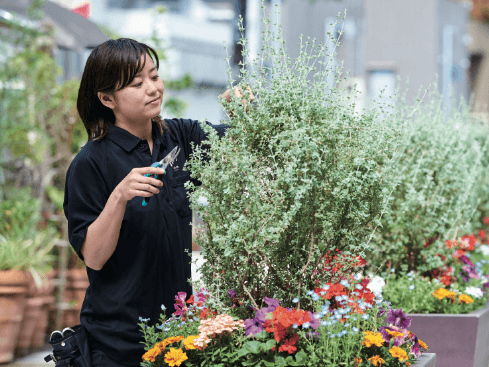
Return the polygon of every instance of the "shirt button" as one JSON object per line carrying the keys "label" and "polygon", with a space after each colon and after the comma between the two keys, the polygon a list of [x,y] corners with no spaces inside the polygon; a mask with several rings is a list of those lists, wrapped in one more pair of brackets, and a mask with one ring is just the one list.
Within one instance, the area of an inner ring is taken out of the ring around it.
{"label": "shirt button", "polygon": [[140,148],[143,149],[144,149],[144,144],[140,144]]}

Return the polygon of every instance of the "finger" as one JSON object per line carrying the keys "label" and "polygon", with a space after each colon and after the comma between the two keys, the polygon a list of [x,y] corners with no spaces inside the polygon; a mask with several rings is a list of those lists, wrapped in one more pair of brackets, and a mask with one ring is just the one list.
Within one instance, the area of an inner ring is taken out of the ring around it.
{"label": "finger", "polygon": [[137,190],[141,191],[145,191],[149,192],[153,194],[157,194],[161,191],[158,188],[150,184],[141,184],[137,186]]}
{"label": "finger", "polygon": [[147,184],[159,187],[163,186],[163,182],[159,179],[156,179],[152,177],[145,177],[143,176],[142,178],[138,178],[138,180],[137,181],[143,184]]}
{"label": "finger", "polygon": [[156,175],[161,175],[165,174],[166,171],[164,169],[156,167],[141,167],[143,168],[139,168],[135,169],[137,172],[143,175],[147,174]]}

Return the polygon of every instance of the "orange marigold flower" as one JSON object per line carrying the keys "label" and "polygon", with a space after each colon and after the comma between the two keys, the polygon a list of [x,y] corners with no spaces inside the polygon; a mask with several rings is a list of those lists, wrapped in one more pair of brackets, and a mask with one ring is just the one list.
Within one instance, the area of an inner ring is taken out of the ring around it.
{"label": "orange marigold flower", "polygon": [[427,344],[422,341],[419,339],[418,340],[418,344],[419,342],[420,347],[426,350],[428,350],[428,348]]}
{"label": "orange marigold flower", "polygon": [[370,347],[373,345],[375,345],[379,347],[383,346],[384,342],[384,340],[381,333],[369,331],[365,331],[364,334],[364,340],[362,344],[368,347]]}
{"label": "orange marigold flower", "polygon": [[459,300],[459,303],[463,302],[467,304],[472,303],[475,301],[469,296],[463,294],[458,296]]}
{"label": "orange marigold flower", "polygon": [[375,366],[382,366],[380,365],[387,363],[379,356],[381,355],[376,355],[370,358],[369,359],[370,363]]}
{"label": "orange marigold flower", "polygon": [[179,366],[186,360],[188,359],[187,355],[180,349],[170,348],[169,352],[165,354],[165,358],[164,360],[170,367]]}
{"label": "orange marigold flower", "polygon": [[407,360],[405,363],[407,367],[408,365],[408,367],[411,366],[411,362],[410,364]]}
{"label": "orange marigold flower", "polygon": [[184,337],[182,336],[174,336],[176,337],[171,337],[167,338],[161,342],[156,344],[155,347],[157,347],[161,349],[162,352],[169,344],[172,344],[180,341],[184,339]]}
{"label": "orange marigold flower", "polygon": [[433,296],[438,299],[442,300],[446,297],[447,298],[451,298],[452,300],[455,298],[456,294],[455,292],[451,292],[447,290],[444,288],[439,288],[434,292],[432,294]]}
{"label": "orange marigold flower", "polygon": [[361,363],[362,363],[363,360],[361,358],[357,357],[354,358],[355,366],[357,366]]}
{"label": "orange marigold flower", "polygon": [[146,352],[143,356],[142,358],[146,361],[148,361],[155,362],[155,358],[161,353],[161,349],[155,346],[156,347],[154,347]]}
{"label": "orange marigold flower", "polygon": [[388,334],[393,338],[402,337],[404,336],[404,333],[402,332],[392,330],[394,331],[392,331],[388,329],[385,330],[389,333]]}
{"label": "orange marigold flower", "polygon": [[399,347],[395,346],[390,349],[389,348],[389,352],[394,358],[398,358],[400,362],[407,361],[408,359],[407,352],[402,349]]}
{"label": "orange marigold flower", "polygon": [[197,349],[193,342],[199,335],[191,335],[184,339],[183,343],[186,350],[190,350]]}

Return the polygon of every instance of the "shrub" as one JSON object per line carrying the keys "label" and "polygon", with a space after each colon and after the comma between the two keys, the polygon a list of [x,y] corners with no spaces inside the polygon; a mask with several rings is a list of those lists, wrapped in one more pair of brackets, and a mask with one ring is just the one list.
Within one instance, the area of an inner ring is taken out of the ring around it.
{"label": "shrub", "polygon": [[[203,247],[204,264],[201,269],[203,280],[212,293],[226,295],[221,291],[231,288],[255,304],[266,296],[282,299],[285,303],[330,279],[331,275],[323,271],[325,255],[337,250],[345,254],[334,261],[348,262],[367,251],[369,239],[386,205],[393,183],[392,165],[395,151],[400,140],[403,123],[393,114],[382,113],[382,106],[360,115],[354,112],[357,96],[356,92],[349,93],[342,87],[341,68],[335,70],[321,61],[326,51],[331,61],[334,51],[312,41],[301,39],[301,51],[294,63],[286,54],[285,44],[281,38],[278,54],[270,45],[273,36],[267,29],[263,34],[263,54],[253,61],[246,61],[241,70],[242,78],[237,85],[244,93],[245,99],[250,100],[248,86],[256,96],[255,105],[245,112],[237,97],[224,106],[232,107],[234,112],[227,122],[229,128],[225,137],[219,140],[215,132],[203,124],[208,136],[207,146],[197,147],[188,165],[192,177],[201,182],[200,186],[190,183],[192,207],[202,216],[206,230],[201,230],[196,242]],[[245,57],[250,58],[245,39],[241,39]],[[199,200],[202,195],[210,204],[204,207]],[[334,75],[334,85],[327,84],[330,73]],[[229,71],[231,88],[233,82]]]}

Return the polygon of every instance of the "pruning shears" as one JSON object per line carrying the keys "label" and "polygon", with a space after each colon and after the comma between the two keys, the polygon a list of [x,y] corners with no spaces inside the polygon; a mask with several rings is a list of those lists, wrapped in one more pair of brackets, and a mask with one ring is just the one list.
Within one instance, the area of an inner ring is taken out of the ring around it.
{"label": "pruning shears", "polygon": [[[160,161],[152,164],[151,167],[166,169],[169,164],[172,165],[178,155],[180,151],[180,147],[175,147],[167,156]],[[154,175],[149,173],[144,175],[144,177],[149,177],[153,176],[153,178],[157,179],[161,179],[160,176],[162,175]],[[152,197],[146,197],[148,198],[143,198],[142,205],[142,206],[146,206],[151,198]]]}

